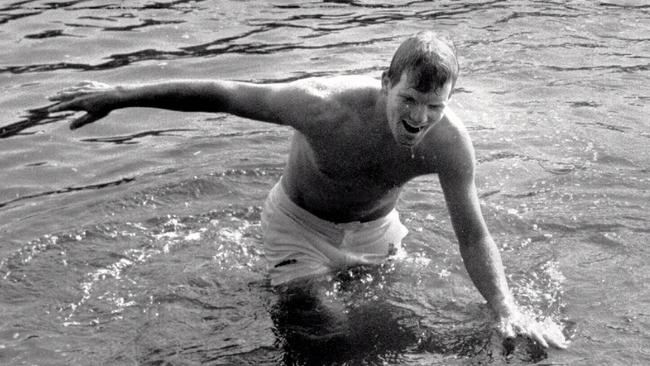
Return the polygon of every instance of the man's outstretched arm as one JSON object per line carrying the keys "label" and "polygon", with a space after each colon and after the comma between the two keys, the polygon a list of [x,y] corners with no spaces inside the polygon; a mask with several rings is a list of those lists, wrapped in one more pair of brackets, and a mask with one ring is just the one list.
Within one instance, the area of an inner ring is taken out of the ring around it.
{"label": "man's outstretched arm", "polygon": [[132,107],[147,107],[186,112],[221,112],[261,121],[292,126],[298,128],[301,121],[305,121],[305,115],[322,113],[318,109],[326,110],[324,99],[310,92],[309,86],[305,83],[279,84],[258,84],[221,80],[180,80],[138,85],[114,86],[95,82],[85,82],[78,85],[61,91],[48,99],[58,102],[46,110],[50,113],[65,111],[85,111],[86,114],[73,121],[70,127],[74,129],[103,118],[113,110]]}
{"label": "man's outstretched arm", "polygon": [[478,197],[474,181],[473,151],[467,147],[469,154],[465,156],[472,159],[463,159],[456,161],[456,165],[439,174],[440,182],[445,196],[453,227],[459,242],[460,252],[465,266],[472,281],[482,295],[487,301],[497,318],[498,328],[503,335],[509,338],[519,334],[531,337],[544,347],[551,345],[558,348],[567,348],[567,342],[558,327],[545,327],[521,313],[516,304],[507,283],[500,254],[488,230],[481,213]]}

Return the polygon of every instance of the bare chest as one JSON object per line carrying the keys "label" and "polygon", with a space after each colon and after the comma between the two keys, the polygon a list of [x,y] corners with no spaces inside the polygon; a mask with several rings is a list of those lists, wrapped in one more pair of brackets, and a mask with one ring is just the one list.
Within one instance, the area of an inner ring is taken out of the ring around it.
{"label": "bare chest", "polygon": [[395,144],[391,137],[375,133],[357,133],[342,134],[335,138],[321,140],[317,143],[310,144],[314,168],[327,179],[349,187],[350,190],[360,189],[366,191],[376,189],[390,189],[401,186],[414,177],[426,173],[421,155],[416,149],[412,150]]}
{"label": "bare chest", "polygon": [[373,219],[385,215],[394,207],[401,187],[415,176],[427,174],[422,153],[404,148],[377,134],[371,134],[364,136],[352,136],[348,134],[340,134],[332,138],[320,138],[316,141],[308,139],[298,133],[294,139],[289,161],[285,173],[285,185],[292,200],[302,207],[322,218],[335,222],[343,222]]}

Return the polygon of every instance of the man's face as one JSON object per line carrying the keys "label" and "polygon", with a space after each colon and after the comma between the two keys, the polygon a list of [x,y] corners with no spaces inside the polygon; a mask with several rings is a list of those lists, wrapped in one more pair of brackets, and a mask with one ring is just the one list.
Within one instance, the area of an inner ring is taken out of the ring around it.
{"label": "man's face", "polygon": [[452,90],[451,81],[447,81],[441,88],[425,93],[420,92],[413,88],[413,83],[409,80],[408,73],[404,71],[398,84],[392,85],[387,75],[383,75],[382,82],[383,92],[386,93],[386,111],[389,127],[396,141],[401,145],[407,147],[412,147],[419,143],[430,128],[442,119]]}

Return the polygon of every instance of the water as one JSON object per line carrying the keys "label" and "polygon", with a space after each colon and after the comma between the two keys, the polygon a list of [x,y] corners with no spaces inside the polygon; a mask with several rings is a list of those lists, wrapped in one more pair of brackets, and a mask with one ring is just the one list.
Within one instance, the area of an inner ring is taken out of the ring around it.
{"label": "water", "polygon": [[[400,1],[281,1],[25,0],[0,4],[0,101],[4,139],[0,141],[0,363],[7,365],[189,365],[376,364],[403,365],[540,364],[547,365],[641,365],[650,363],[649,185],[650,9],[644,1]],[[458,44],[462,73],[451,105],[467,124],[477,149],[479,191],[486,220],[503,254],[510,282],[520,304],[542,318],[561,324],[573,342],[567,351],[544,351],[521,339],[506,346],[492,331],[489,312],[464,271],[436,177],[421,177],[406,186],[398,206],[411,233],[404,243],[409,256],[378,269],[359,269],[322,283],[323,304],[310,303],[304,293],[281,295],[269,286],[260,252],[260,211],[264,196],[281,174],[291,130],[223,115],[187,114],[141,109],[117,111],[99,122],[71,133],[62,118],[42,118],[27,111],[47,105],[46,96],[85,79],[117,84],[171,78],[220,78],[264,82],[343,74],[380,74],[399,42],[407,35],[431,27],[451,33]]]}

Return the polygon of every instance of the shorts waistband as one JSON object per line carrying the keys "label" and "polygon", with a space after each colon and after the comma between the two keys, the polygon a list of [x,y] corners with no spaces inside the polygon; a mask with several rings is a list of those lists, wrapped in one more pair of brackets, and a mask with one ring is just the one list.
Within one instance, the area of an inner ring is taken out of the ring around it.
{"label": "shorts waistband", "polygon": [[299,222],[303,222],[312,227],[317,228],[327,234],[334,234],[346,231],[356,231],[377,228],[382,226],[398,217],[398,212],[394,209],[386,215],[377,219],[365,222],[358,221],[354,221],[342,223],[335,223],[321,218],[299,206],[287,195],[282,184],[282,178],[272,189],[269,195],[269,199],[277,207],[293,219]]}

